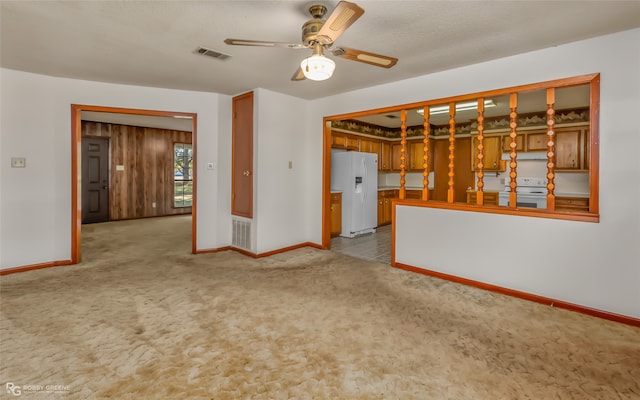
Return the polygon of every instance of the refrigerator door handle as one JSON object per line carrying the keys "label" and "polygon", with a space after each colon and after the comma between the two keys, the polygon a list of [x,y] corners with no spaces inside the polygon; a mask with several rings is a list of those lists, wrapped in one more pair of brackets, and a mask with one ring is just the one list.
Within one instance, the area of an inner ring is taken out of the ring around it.
{"label": "refrigerator door handle", "polygon": [[366,165],[364,157],[362,160],[363,178],[363,193],[362,200],[363,204],[366,202],[367,196],[368,178]]}

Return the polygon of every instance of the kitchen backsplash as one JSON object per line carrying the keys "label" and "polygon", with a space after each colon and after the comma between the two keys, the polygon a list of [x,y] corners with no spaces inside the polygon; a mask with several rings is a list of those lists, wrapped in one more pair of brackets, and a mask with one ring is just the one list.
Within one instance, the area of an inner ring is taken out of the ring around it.
{"label": "kitchen backsplash", "polygon": [[[378,173],[378,187],[399,187],[400,183],[400,173],[388,172],[386,173]],[[422,180],[423,176],[421,172],[411,172],[405,174],[405,187],[412,187],[421,188],[423,184],[422,185]],[[429,181],[429,187],[432,188],[433,187],[434,177],[433,172],[430,172],[428,177]]]}
{"label": "kitchen backsplash", "polygon": [[[589,174],[585,172],[556,172],[555,179],[556,193],[579,194],[589,194]],[[517,174],[518,177],[540,177],[545,178],[547,172],[545,160],[523,160],[518,161]],[[486,191],[504,191],[505,181],[509,179],[509,172],[498,172],[497,177],[495,172],[487,172],[484,179]]]}
{"label": "kitchen backsplash", "polygon": [[[589,174],[585,172],[584,173],[572,172],[556,172],[555,182],[556,188],[556,193],[575,194],[589,194]],[[543,160],[522,160],[518,162],[517,175],[520,177],[546,177],[546,162]],[[505,186],[505,181],[508,177],[508,172],[487,172],[484,179],[486,191],[503,191]],[[400,173],[390,172],[378,174],[378,186],[383,187],[399,187],[400,177]],[[406,183],[406,187],[422,187],[422,173],[418,172],[412,172],[405,175]],[[430,188],[433,188],[434,176],[432,171],[429,175]]]}

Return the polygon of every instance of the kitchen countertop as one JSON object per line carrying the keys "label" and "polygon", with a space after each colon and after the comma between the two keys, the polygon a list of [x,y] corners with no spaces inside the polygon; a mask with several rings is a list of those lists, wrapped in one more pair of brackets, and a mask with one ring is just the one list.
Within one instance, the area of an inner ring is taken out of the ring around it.
{"label": "kitchen countertop", "polygon": [[573,197],[588,198],[590,197],[589,193],[585,193],[567,192],[556,192],[555,195],[557,197]]}
{"label": "kitchen countertop", "polygon": [[[555,196],[558,197],[571,197],[584,198],[588,198],[590,197],[589,193],[577,192],[555,192]],[[484,190],[484,192],[497,192],[499,193],[504,191],[496,190]],[[465,191],[470,192],[477,192],[477,189],[468,189]]]}
{"label": "kitchen countertop", "polygon": [[[379,186],[378,189],[378,191],[387,190],[399,190],[400,187],[398,186]],[[413,186],[405,186],[405,189],[408,190],[421,190],[424,188],[421,186],[417,187]],[[430,190],[434,189],[432,188],[434,187],[429,187]]]}

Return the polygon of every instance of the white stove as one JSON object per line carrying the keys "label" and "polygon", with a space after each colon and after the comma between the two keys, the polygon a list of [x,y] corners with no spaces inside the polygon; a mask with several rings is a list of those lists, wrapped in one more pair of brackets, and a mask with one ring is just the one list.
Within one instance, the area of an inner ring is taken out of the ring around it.
{"label": "white stove", "polygon": [[[543,209],[547,207],[547,180],[544,178],[522,177],[516,177],[516,192],[517,196],[516,205],[518,207],[543,208]],[[499,192],[499,206],[509,206],[509,199],[511,190],[510,185],[510,179],[505,179],[505,189],[506,190]]]}

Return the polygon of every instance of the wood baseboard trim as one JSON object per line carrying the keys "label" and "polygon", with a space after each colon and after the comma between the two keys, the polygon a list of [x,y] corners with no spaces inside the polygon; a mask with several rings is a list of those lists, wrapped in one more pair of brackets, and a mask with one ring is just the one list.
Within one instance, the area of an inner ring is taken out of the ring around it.
{"label": "wood baseboard trim", "polygon": [[61,266],[66,266],[75,264],[70,260],[59,260],[61,261],[56,261],[44,263],[23,266],[19,267],[4,269],[0,270],[0,276],[8,275],[10,274],[40,269]]}
{"label": "wood baseboard trim", "polygon": [[397,268],[430,276],[474,287],[518,298],[531,301],[550,306],[601,318],[633,326],[640,327],[640,319],[632,317],[604,311],[537,295],[490,284],[439,272],[420,268],[396,262],[391,265]]}
{"label": "wood baseboard trim", "polygon": [[[235,251],[250,257],[257,258],[267,257],[273,255],[305,247],[310,247],[322,249],[322,246],[318,244],[310,242],[305,242],[300,244],[291,246],[284,248],[275,250],[268,252],[257,254],[241,249],[228,246],[217,248],[197,250],[194,254],[199,254],[214,253],[231,250]],[[60,261],[56,261],[19,267],[4,269],[0,270],[0,276],[40,269],[52,267],[71,265],[74,264],[72,260],[62,260]]]}
{"label": "wood baseboard trim", "polygon": [[277,254],[286,252],[305,247],[311,247],[319,249],[322,249],[322,246],[318,244],[310,242],[306,242],[295,245],[289,246],[284,248],[278,249],[272,251],[261,253],[254,253],[238,248],[231,247],[231,250],[235,251],[244,255],[255,258],[261,258],[271,256]]}
{"label": "wood baseboard trim", "polygon": [[214,253],[231,250],[233,248],[230,246],[226,246],[224,247],[218,248],[214,248],[197,250],[193,253],[195,254],[199,254]]}

